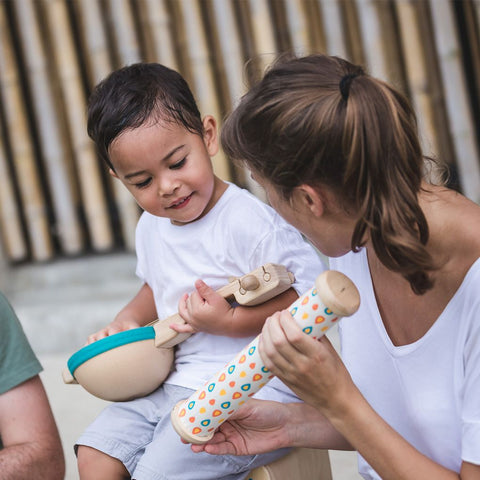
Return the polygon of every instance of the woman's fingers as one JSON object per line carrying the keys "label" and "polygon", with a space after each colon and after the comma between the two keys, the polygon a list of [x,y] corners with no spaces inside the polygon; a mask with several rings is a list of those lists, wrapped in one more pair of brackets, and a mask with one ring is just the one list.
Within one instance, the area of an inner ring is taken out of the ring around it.
{"label": "woman's fingers", "polygon": [[286,373],[295,369],[294,364],[299,361],[304,355],[302,346],[305,338],[309,339],[295,322],[288,311],[282,311],[275,314],[268,318],[264,326],[260,342],[260,354],[266,366],[275,374],[280,372]]}

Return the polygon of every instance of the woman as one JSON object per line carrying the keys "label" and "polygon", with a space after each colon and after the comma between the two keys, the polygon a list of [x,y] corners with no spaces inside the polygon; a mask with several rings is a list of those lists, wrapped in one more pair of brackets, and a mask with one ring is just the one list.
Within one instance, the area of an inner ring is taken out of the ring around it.
{"label": "woman", "polygon": [[304,446],[333,449],[354,449],[360,453],[359,472],[365,479],[480,479],[480,313],[480,207],[458,193],[426,181],[425,160],[420,149],[415,116],[406,98],[387,84],[366,74],[361,68],[336,57],[317,55],[277,62],[251,91],[246,94],[223,128],[222,143],[227,155],[243,162],[266,191],[271,204],[285,219],[304,233],[321,252],[330,258],[330,267],[348,275],[359,289],[362,303],[358,312],[340,323],[343,362],[325,337],[318,342],[302,334],[287,311],[276,313],[264,325],[260,347],[266,366],[300,396],[306,403],[281,405],[272,402],[250,401],[234,415],[207,445],[191,448],[213,454],[251,454],[288,446]]}

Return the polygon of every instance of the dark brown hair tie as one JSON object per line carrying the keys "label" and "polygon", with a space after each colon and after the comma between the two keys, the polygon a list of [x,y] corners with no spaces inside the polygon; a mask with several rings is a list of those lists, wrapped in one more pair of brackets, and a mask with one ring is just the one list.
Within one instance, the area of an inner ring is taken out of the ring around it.
{"label": "dark brown hair tie", "polygon": [[348,100],[349,92],[351,84],[354,78],[360,75],[360,73],[350,73],[352,74],[347,74],[342,77],[339,83],[339,89],[343,100],[346,101]]}

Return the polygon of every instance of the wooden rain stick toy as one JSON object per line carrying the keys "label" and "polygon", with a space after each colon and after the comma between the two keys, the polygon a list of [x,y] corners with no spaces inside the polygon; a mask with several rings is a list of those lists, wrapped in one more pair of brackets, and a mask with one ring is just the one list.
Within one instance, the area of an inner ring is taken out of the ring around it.
{"label": "wooden rain stick toy", "polygon": [[[258,351],[259,336],[248,345],[228,364],[200,389],[187,399],[178,403],[172,411],[171,420],[176,431],[185,441],[195,444],[205,443],[211,438],[218,427],[244,403],[274,377],[264,365]],[[303,331],[314,338],[319,338],[342,317],[348,317],[357,311],[360,303],[359,293],[352,281],[340,272],[330,270],[322,273],[316,280],[315,286],[295,301],[290,308],[290,312]]]}

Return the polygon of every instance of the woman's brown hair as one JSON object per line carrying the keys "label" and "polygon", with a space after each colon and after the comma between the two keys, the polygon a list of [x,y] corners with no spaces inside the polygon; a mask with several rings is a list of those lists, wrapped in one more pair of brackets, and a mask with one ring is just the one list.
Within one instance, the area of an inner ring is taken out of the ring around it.
{"label": "woman's brown hair", "polygon": [[362,68],[339,58],[321,55],[313,55],[301,58],[280,59],[267,72],[261,81],[248,92],[224,124],[221,135],[221,142],[227,155],[242,162],[273,184],[287,200],[295,187],[304,183],[312,186],[325,185],[333,189],[347,208],[354,208],[359,214],[351,240],[351,249],[357,252],[369,237],[378,256],[386,267],[403,275],[409,282],[413,291],[418,294],[424,293],[433,286],[429,273],[435,268],[432,258],[426,248],[429,232],[427,222],[418,202],[418,195],[423,177],[424,161],[418,137],[415,115],[406,97],[384,82],[366,74]]}

